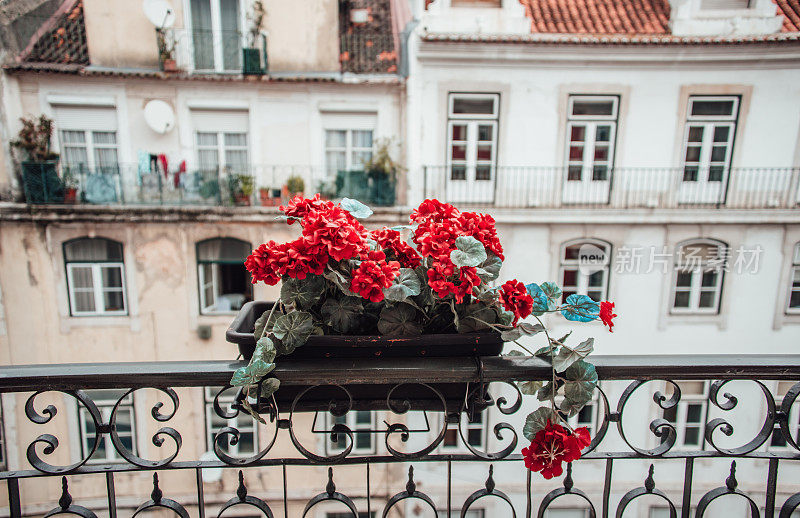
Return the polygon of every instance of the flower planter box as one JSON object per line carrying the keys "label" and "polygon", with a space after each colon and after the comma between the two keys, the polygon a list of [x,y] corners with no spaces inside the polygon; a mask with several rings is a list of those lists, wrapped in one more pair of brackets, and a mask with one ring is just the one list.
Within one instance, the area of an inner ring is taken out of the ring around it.
{"label": "flower planter box", "polygon": [[[283,357],[288,359],[311,358],[369,358],[392,357],[437,357],[460,356],[494,356],[501,354],[503,342],[498,333],[471,333],[453,334],[426,334],[414,336],[348,335],[335,335],[311,336],[304,345],[291,354]],[[273,303],[265,301],[246,302],[226,332],[226,338],[229,342],[237,344],[240,352],[246,360],[250,359],[255,348],[254,323],[263,313],[271,308]]]}

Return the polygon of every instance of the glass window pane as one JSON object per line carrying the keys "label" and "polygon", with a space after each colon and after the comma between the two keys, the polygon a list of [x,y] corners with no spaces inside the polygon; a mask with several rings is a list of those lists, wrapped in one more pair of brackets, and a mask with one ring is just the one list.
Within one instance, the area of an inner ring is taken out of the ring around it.
{"label": "glass window pane", "polygon": [[689,130],[688,139],[689,142],[702,142],[702,138],[704,130],[704,126],[691,126]]}
{"label": "glass window pane", "polygon": [[110,267],[101,267],[102,286],[105,288],[115,287],[116,288],[122,288],[122,272],[120,266],[112,266]]}
{"label": "glass window pane", "polygon": [[723,179],[725,167],[723,166],[711,166],[709,169],[708,180],[715,182],[721,182]]}
{"label": "glass window pane", "polygon": [[208,147],[213,146],[217,146],[217,134],[215,133],[201,132],[197,132],[197,142],[198,146],[206,146]]}
{"label": "glass window pane", "polygon": [[568,171],[567,180],[570,181],[580,181],[582,177],[582,166],[576,165],[578,166],[572,165],[568,167]]}
{"label": "glass window pane", "polygon": [[578,260],[580,255],[580,250],[581,244],[576,244],[565,247],[565,253],[564,260]]}
{"label": "glass window pane", "polygon": [[570,146],[570,150],[569,159],[571,160],[578,161],[582,160],[583,154],[583,146],[578,146],[572,145],[574,146]]}
{"label": "glass window pane", "polygon": [[473,428],[467,431],[467,439],[468,443],[472,446],[481,446],[481,430]]}
{"label": "glass window pane", "polygon": [[326,160],[327,168],[332,171],[340,171],[346,168],[346,151],[327,151],[326,154]]}
{"label": "glass window pane", "polygon": [[219,0],[220,23],[223,60],[225,70],[241,70],[241,50],[239,26],[239,0]]}
{"label": "glass window pane", "polygon": [[356,425],[370,425],[372,421],[371,415],[371,411],[357,411],[355,418]]}
{"label": "glass window pane", "polygon": [[225,166],[233,172],[240,173],[247,173],[249,168],[248,165],[248,158],[246,150],[235,150],[225,149]]}
{"label": "glass window pane", "polygon": [[727,126],[719,126],[714,128],[714,136],[713,138],[714,142],[727,142],[729,134],[730,128]]}
{"label": "glass window pane", "polygon": [[575,99],[573,103],[573,107],[572,114],[578,116],[599,116],[597,115],[611,116],[614,112],[613,107],[614,103],[609,100],[579,100]]}
{"label": "glass window pane", "polygon": [[453,145],[451,149],[451,158],[454,160],[466,160],[466,145]]}
{"label": "glass window pane", "polygon": [[663,418],[668,421],[673,423],[676,422],[677,418],[677,404],[676,406],[663,410]]}
{"label": "glass window pane", "polygon": [[105,311],[124,311],[124,300],[123,296],[122,291],[111,291],[107,292],[104,292],[104,301]]}
{"label": "glass window pane", "polygon": [[711,154],[711,158],[710,158],[712,162],[721,162],[725,161],[727,148],[726,146],[713,146]]}
{"label": "glass window pane", "polygon": [[112,145],[116,144],[116,132],[102,132],[96,131],[92,133],[92,137],[94,144],[98,145]]}
{"label": "glass window pane", "polygon": [[713,308],[715,304],[716,293],[713,291],[702,291],[700,294],[699,302],[698,306],[701,308]]}
{"label": "glass window pane", "polygon": [[800,290],[795,290],[797,291],[792,291],[790,298],[789,307],[794,309],[795,308],[800,308]]}
{"label": "glass window pane", "polygon": [[226,146],[230,146],[247,147],[247,133],[224,133],[224,142]]}
{"label": "glass window pane", "polygon": [[675,295],[673,306],[677,308],[685,308],[689,307],[689,299],[690,295],[689,292],[676,292]]}
{"label": "glass window pane", "polygon": [[450,176],[451,180],[466,180],[466,166],[451,166],[451,174]]}
{"label": "glass window pane", "polygon": [[476,180],[481,181],[487,181],[491,180],[492,175],[491,170],[491,166],[476,166]]}
{"label": "glass window pane", "polygon": [[241,433],[237,447],[238,447],[238,455],[242,456],[246,455],[250,455],[255,452],[255,438],[253,432],[245,432]]}
{"label": "glass window pane", "polygon": [[596,302],[600,302],[604,299],[602,292],[600,291],[587,290],[586,295],[590,298]]}
{"label": "glass window pane", "polygon": [[605,272],[601,270],[593,273],[589,275],[588,282],[588,287],[601,287],[603,284],[604,274]]}
{"label": "glass window pane", "polygon": [[681,287],[688,287],[691,285],[692,273],[690,272],[678,272],[676,280],[676,286]]}
{"label": "glass window pane", "polygon": [[204,241],[197,244],[197,255],[199,261],[214,261],[236,263],[243,263],[251,251],[251,246],[249,243],[232,238],[218,238]]}
{"label": "glass window pane", "polygon": [[477,160],[492,160],[492,144],[479,144],[477,147]]}
{"label": "glass window pane", "polygon": [[62,140],[64,144],[85,144],[86,140],[86,133],[83,131],[79,131],[65,130],[61,132]]}
{"label": "glass window pane", "polygon": [[716,271],[707,271],[702,274],[701,287],[713,287],[716,285],[718,272]]}
{"label": "glass window pane", "polygon": [[689,404],[687,407],[687,417],[686,419],[688,423],[698,423],[701,419],[701,415],[702,405],[698,404]]}
{"label": "glass window pane", "polygon": [[595,141],[598,142],[609,142],[610,139],[611,127],[607,125],[603,125],[596,128]]}
{"label": "glass window pane", "polygon": [[691,428],[686,428],[684,438],[684,445],[699,445],[699,437],[700,429],[695,427],[689,427]]}
{"label": "glass window pane", "polygon": [[371,438],[369,433],[355,433],[355,449],[371,449]]}
{"label": "glass window pane", "polygon": [[478,125],[478,141],[493,141],[493,126],[489,125]]}
{"label": "glass window pane", "polygon": [[685,158],[686,162],[697,162],[700,160],[700,156],[701,148],[698,146],[687,146]]}
{"label": "glass window pane", "polygon": [[733,114],[734,104],[734,100],[698,100],[696,99],[692,101],[691,116],[729,116]]}
{"label": "glass window pane", "polygon": [[773,431],[771,438],[770,446],[775,447],[783,447],[787,445],[787,441],[783,435],[779,426],[776,426]]}
{"label": "glass window pane", "polygon": [[585,133],[586,129],[585,126],[573,125],[571,129],[570,140],[573,142],[583,142],[585,139]]}
{"label": "glass window pane", "polygon": [[577,418],[577,422],[580,424],[591,424],[593,421],[593,408],[592,404],[586,404],[579,412]]}
{"label": "glass window pane", "polygon": [[90,266],[82,267],[84,266],[79,267],[75,266],[71,268],[72,276],[72,288],[87,288],[89,289],[93,287],[92,267]]}
{"label": "glass window pane", "polygon": [[132,411],[123,407],[120,407],[117,412],[116,417],[116,427],[117,431],[121,434],[130,434],[132,431]]}
{"label": "glass window pane", "polygon": [[698,176],[699,168],[696,166],[686,166],[684,168],[683,181],[698,181]]}
{"label": "glass window pane", "polygon": [[67,262],[84,261],[122,261],[122,245],[116,242],[100,238],[85,238],[68,242],[64,244],[65,258]]}
{"label": "glass window pane", "polygon": [[372,151],[359,151],[353,153],[352,158],[352,164],[353,168],[358,169],[363,169],[367,163],[371,160],[372,156]]}
{"label": "glass window pane", "polygon": [[352,130],[352,143],[353,147],[362,148],[372,148],[373,142],[373,132],[370,130]]}
{"label": "glass window pane", "polygon": [[452,132],[451,137],[453,141],[466,141],[467,137],[467,127],[464,125],[452,125]]}
{"label": "glass window pane", "polygon": [[563,286],[568,286],[570,287],[577,286],[577,274],[578,274],[577,270],[565,269],[563,275]]}
{"label": "glass window pane", "polygon": [[596,145],[594,151],[594,159],[598,161],[607,161],[609,157],[609,150],[608,146],[604,145]]}
{"label": "glass window pane", "polygon": [[326,130],[326,147],[331,148],[333,147],[342,148],[346,147],[346,130]]}
{"label": "glass window pane", "polygon": [[453,102],[453,114],[471,114],[490,115],[494,113],[494,98],[489,98],[483,99],[456,97]]}
{"label": "glass window pane", "polygon": [[219,169],[219,156],[217,150],[198,150],[198,157],[200,169],[204,171],[213,171]]}
{"label": "glass window pane", "polygon": [[592,180],[597,181],[606,181],[608,178],[608,167],[604,165],[594,165],[592,171]]}

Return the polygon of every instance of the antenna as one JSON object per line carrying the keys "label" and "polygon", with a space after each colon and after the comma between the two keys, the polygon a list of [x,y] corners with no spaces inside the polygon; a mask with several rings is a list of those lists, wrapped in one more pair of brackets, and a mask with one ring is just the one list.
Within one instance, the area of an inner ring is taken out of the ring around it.
{"label": "antenna", "polygon": [[158,28],[170,28],[175,22],[175,14],[170,3],[166,0],[143,0],[142,6],[145,15],[152,24]]}
{"label": "antenna", "polygon": [[171,106],[163,100],[157,100],[148,101],[144,108],[144,115],[145,121],[150,128],[157,133],[162,134],[166,134],[174,128],[175,124],[175,115]]}

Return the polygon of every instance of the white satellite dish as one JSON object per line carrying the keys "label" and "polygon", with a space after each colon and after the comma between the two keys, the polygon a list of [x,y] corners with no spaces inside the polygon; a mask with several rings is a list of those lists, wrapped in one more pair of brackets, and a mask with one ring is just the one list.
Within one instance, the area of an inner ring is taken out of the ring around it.
{"label": "white satellite dish", "polygon": [[[218,482],[222,477],[222,468],[218,467],[213,467],[209,468],[201,468],[201,476],[204,483],[211,483]],[[219,459],[213,451],[206,451],[200,457],[200,461],[218,461]]]}
{"label": "white satellite dish", "polygon": [[144,108],[144,117],[148,126],[156,132],[160,134],[164,134],[172,130],[175,125],[175,115],[170,105],[164,101],[155,99],[148,102]]}
{"label": "white satellite dish", "polygon": [[146,16],[150,22],[158,28],[169,28],[175,23],[175,14],[170,3],[166,0],[143,0],[143,9]]}

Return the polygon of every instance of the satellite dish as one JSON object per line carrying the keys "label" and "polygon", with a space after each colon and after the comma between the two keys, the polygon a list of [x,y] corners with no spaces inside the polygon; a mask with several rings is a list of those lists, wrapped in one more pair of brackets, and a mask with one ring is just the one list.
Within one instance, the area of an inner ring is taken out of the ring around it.
{"label": "satellite dish", "polygon": [[143,0],[143,9],[146,16],[150,22],[158,28],[169,28],[175,23],[175,14],[170,3],[166,0]]}
{"label": "satellite dish", "polygon": [[147,124],[151,129],[160,134],[164,134],[172,130],[175,125],[175,115],[170,105],[164,101],[160,100],[151,100],[144,106],[144,117]]}
{"label": "satellite dish", "polygon": [[[210,468],[201,468],[201,475],[203,483],[211,483],[218,482],[222,477],[222,468],[218,467],[212,467]],[[211,451],[207,451],[200,456],[200,461],[217,461],[219,460],[215,453]]]}

